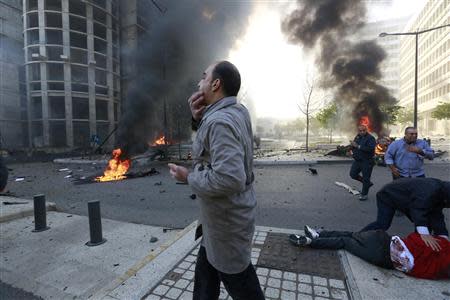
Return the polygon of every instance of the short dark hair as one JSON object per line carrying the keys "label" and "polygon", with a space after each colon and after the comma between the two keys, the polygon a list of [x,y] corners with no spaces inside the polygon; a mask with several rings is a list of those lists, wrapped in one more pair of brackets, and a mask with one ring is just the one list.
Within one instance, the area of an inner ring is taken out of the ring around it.
{"label": "short dark hair", "polygon": [[407,128],[406,126],[404,133],[406,134],[408,130],[412,129],[417,130],[417,128],[412,126],[408,126]]}
{"label": "short dark hair", "polygon": [[240,73],[239,72],[235,65],[227,61],[219,61],[215,66],[212,72],[212,80],[220,79],[222,84],[225,96],[237,96],[240,89],[241,81]]}

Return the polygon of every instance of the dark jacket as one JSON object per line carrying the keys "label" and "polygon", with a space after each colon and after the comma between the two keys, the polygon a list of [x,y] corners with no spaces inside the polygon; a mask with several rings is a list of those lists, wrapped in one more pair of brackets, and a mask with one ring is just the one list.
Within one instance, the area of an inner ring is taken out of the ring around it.
{"label": "dark jacket", "polygon": [[353,153],[353,158],[356,160],[370,160],[373,158],[375,151],[376,143],[375,139],[371,134],[367,133],[367,134],[363,136],[359,135],[356,136],[354,140],[359,146],[360,147],[355,147],[352,149]]}
{"label": "dark jacket", "polygon": [[444,207],[448,207],[450,195],[450,182],[443,181],[433,178],[402,178],[385,185],[377,194],[377,200],[385,203],[389,206],[406,214],[416,226],[429,226],[431,221],[445,230],[445,225],[444,218],[442,211]]}
{"label": "dark jacket", "polygon": [[6,187],[8,176],[8,170],[4,162],[3,157],[2,158],[0,154],[0,193]]}

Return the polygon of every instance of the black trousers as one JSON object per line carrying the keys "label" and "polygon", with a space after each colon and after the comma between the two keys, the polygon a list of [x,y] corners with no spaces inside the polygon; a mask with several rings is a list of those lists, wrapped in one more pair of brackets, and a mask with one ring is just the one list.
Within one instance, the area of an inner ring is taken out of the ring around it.
{"label": "black trousers", "polygon": [[353,254],[368,262],[381,267],[390,269],[393,268],[390,256],[390,242],[391,238],[385,231],[379,230],[374,231],[360,232],[334,231],[323,231],[319,233],[319,238],[312,240],[311,247],[321,249],[344,249]]}
{"label": "black trousers", "polygon": [[[350,177],[353,179],[360,181],[363,185],[361,194],[363,195],[367,195],[369,190],[370,184],[370,180],[373,168],[374,162],[373,164],[373,160],[354,160],[351,167],[350,173]],[[358,175],[362,172],[362,176]]]}
{"label": "black trousers", "polygon": [[229,274],[223,273],[214,268],[208,261],[205,248],[203,246],[199,249],[195,271],[194,284],[193,300],[214,300],[218,299],[220,292],[220,281],[222,281],[229,295],[235,300],[264,300],[265,298],[260,286],[258,278],[251,262],[249,265],[243,272],[235,274]]}

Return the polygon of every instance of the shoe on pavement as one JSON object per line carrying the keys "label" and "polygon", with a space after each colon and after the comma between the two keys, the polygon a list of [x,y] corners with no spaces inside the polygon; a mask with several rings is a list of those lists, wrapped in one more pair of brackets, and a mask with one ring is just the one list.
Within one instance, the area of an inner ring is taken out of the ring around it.
{"label": "shoe on pavement", "polygon": [[305,246],[310,244],[311,243],[311,239],[305,236],[303,236],[295,234],[291,234],[289,237],[289,241],[293,244],[297,246]]}
{"label": "shoe on pavement", "polygon": [[364,201],[368,200],[368,195],[361,195],[359,198],[360,201]]}
{"label": "shoe on pavement", "polygon": [[304,228],[305,236],[310,238],[311,239],[315,239],[319,237],[319,233],[315,230],[307,225],[305,225]]}

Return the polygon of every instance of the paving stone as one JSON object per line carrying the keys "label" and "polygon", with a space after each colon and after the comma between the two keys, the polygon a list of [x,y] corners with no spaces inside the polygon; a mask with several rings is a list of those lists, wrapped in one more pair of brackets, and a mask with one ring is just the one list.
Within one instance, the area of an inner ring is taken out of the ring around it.
{"label": "paving stone", "polygon": [[171,288],[167,293],[165,296],[170,299],[177,299],[180,295],[182,292],[182,290],[180,289],[175,288]]}
{"label": "paving stone", "polygon": [[161,298],[159,296],[155,295],[150,295],[146,297],[145,300],[160,300]]}
{"label": "paving stone", "polygon": [[185,270],[184,269],[176,268],[173,270],[173,272],[181,274],[184,274]]}
{"label": "paving stone", "polygon": [[182,277],[183,278],[189,280],[193,279],[195,274],[193,271],[185,271],[187,272],[183,274]]}
{"label": "paving stone", "polygon": [[281,291],[281,296],[280,298],[284,300],[296,300],[296,294],[293,292],[285,291]]}
{"label": "paving stone", "polygon": [[190,268],[188,269],[191,271],[195,271],[195,268],[196,264],[192,264]]}
{"label": "paving stone", "polygon": [[189,269],[189,268],[191,265],[191,263],[187,262],[183,262],[179,264],[178,267],[178,268],[185,269]]}
{"label": "paving stone", "polygon": [[304,283],[312,283],[312,279],[310,275],[302,274],[298,274],[298,281]]}
{"label": "paving stone", "polygon": [[187,288],[187,290],[193,292],[194,286],[194,282],[191,282]]}
{"label": "paving stone", "polygon": [[314,293],[316,296],[329,297],[330,295],[328,288],[323,286],[314,286]]}
{"label": "paving stone", "polygon": [[261,231],[259,232],[258,233],[259,236],[263,236],[266,237],[267,236],[267,232]]}
{"label": "paving stone", "polygon": [[259,267],[258,269],[257,267],[256,274],[259,275],[267,276],[269,272],[269,269],[265,268],[263,268]]}
{"label": "paving stone", "polygon": [[261,249],[259,248],[254,247],[253,249],[252,247],[252,251],[255,252],[256,252],[260,253],[261,251]]}
{"label": "paving stone", "polygon": [[291,291],[296,291],[297,289],[297,284],[295,282],[291,281],[283,281],[282,283],[282,287],[284,290]]}
{"label": "paving stone", "polygon": [[281,280],[279,279],[272,278],[268,278],[267,284],[269,287],[280,288],[281,286]]}
{"label": "paving stone", "polygon": [[327,279],[319,276],[313,276],[313,281],[315,285],[327,286]]}
{"label": "paving stone", "polygon": [[182,293],[179,299],[182,300],[192,300],[193,298],[193,293],[189,292],[190,291],[185,291],[184,293],[183,291],[183,295]]}
{"label": "paving stone", "polygon": [[166,294],[166,293],[169,289],[169,287],[164,285],[159,285],[158,287],[153,290],[153,294],[155,294],[161,296]]}
{"label": "paving stone", "polygon": [[260,245],[263,245],[265,243],[263,241],[256,240],[255,239],[254,244]]}
{"label": "paving stone", "polygon": [[190,262],[191,262],[191,263],[196,261],[196,257],[192,255],[190,255],[186,257],[185,260],[185,261]]}
{"label": "paving stone", "polygon": [[297,277],[297,274],[296,274],[292,272],[284,272],[283,274],[283,278],[287,280],[296,281]]}
{"label": "paving stone", "polygon": [[302,293],[308,294],[312,294],[312,286],[308,284],[305,284],[301,283],[299,284],[298,285],[298,291]]}
{"label": "paving stone", "polygon": [[331,288],[331,295],[333,299],[335,299],[348,300],[348,296],[346,291],[334,288]]}
{"label": "paving stone", "polygon": [[340,280],[333,279],[329,279],[329,283],[330,287],[332,287],[340,289],[345,289],[345,285],[344,281]]}
{"label": "paving stone", "polygon": [[276,270],[270,270],[270,277],[271,277],[279,279],[283,278],[282,277],[282,271]]}
{"label": "paving stone", "polygon": [[174,286],[181,289],[184,289],[189,285],[190,281],[183,279],[181,279],[177,281]]}
{"label": "paving stone", "polygon": [[257,260],[258,262],[257,258],[251,258],[251,261],[253,265],[257,265]]}
{"label": "paving stone", "polygon": [[313,300],[313,299],[311,295],[302,294],[298,294],[297,296],[297,300]]}
{"label": "paving stone", "polygon": [[164,279],[162,282],[162,284],[166,285],[171,286],[175,283],[175,281],[168,279]]}
{"label": "paving stone", "polygon": [[258,277],[260,284],[261,285],[265,285],[267,281],[267,277],[263,276],[258,276]]}
{"label": "paving stone", "polygon": [[266,237],[259,236],[258,237],[257,236],[255,240],[257,241],[261,241],[264,242],[266,238]]}
{"label": "paving stone", "polygon": [[320,297],[316,297],[313,299],[318,300],[329,300],[329,298]]}
{"label": "paving stone", "polygon": [[252,252],[251,255],[252,258],[258,258],[260,254],[257,252]]}
{"label": "paving stone", "polygon": [[280,292],[280,290],[275,288],[268,287],[265,291],[265,296],[271,298],[279,298]]}

